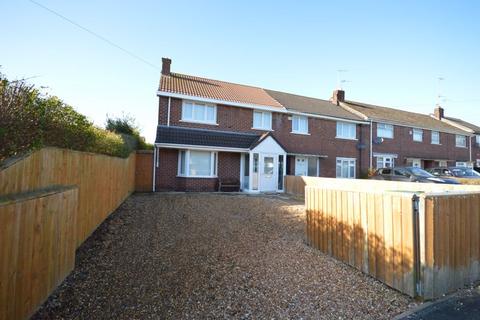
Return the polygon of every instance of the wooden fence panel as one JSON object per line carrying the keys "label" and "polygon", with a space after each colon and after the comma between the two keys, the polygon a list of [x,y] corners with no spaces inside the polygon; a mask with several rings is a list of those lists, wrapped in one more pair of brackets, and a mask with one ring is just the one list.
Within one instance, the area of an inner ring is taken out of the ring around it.
{"label": "wooden fence panel", "polygon": [[306,226],[308,243],[314,247],[384,282],[390,286],[411,296],[415,295],[415,287],[413,255],[414,237],[412,225],[413,221],[413,193],[378,193],[330,189],[326,188],[307,187],[305,191],[307,222]]}
{"label": "wooden fence panel", "polygon": [[444,294],[460,288],[472,282],[480,280],[479,266],[480,260],[479,242],[480,238],[480,193],[471,193],[469,194],[449,194],[425,195],[425,245],[423,275],[424,298],[429,299],[439,297]]}
{"label": "wooden fence panel", "polygon": [[78,203],[78,188],[59,188],[54,191],[38,192],[30,194],[23,194],[13,199],[0,201],[0,319],[24,319],[30,317],[49,295],[64,279],[70,273],[74,266],[76,244],[75,231]]}
{"label": "wooden fence panel", "polygon": [[56,185],[77,185],[79,190],[78,215],[76,227],[77,247],[81,244],[96,228],[112,212],[135,190],[135,153],[126,159],[96,154],[49,147],[41,149],[0,171],[0,195],[13,194],[32,191]]}
{"label": "wooden fence panel", "polygon": [[136,166],[135,173],[135,191],[144,192],[151,192],[153,189],[153,151],[147,150],[142,151],[137,151],[136,155],[135,168]]}

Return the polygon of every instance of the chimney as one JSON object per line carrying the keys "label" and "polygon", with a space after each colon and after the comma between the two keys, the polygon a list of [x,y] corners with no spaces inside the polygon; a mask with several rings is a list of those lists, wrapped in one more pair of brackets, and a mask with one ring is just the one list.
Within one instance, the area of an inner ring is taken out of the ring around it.
{"label": "chimney", "polygon": [[340,89],[338,89],[333,92],[332,101],[333,104],[339,105],[340,102],[344,102],[345,100],[345,91]]}
{"label": "chimney", "polygon": [[434,110],[434,115],[436,119],[441,120],[444,118],[444,109],[439,105],[438,104]]}
{"label": "chimney", "polygon": [[161,74],[164,75],[168,76],[170,75],[171,59],[167,58],[162,58],[162,67]]}

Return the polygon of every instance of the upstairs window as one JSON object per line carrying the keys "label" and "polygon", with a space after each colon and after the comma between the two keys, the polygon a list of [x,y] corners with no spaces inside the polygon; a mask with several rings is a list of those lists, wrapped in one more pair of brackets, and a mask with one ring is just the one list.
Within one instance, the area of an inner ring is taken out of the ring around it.
{"label": "upstairs window", "polygon": [[377,126],[377,137],[393,139],[394,135],[394,129],[393,125],[381,123],[378,123]]}
{"label": "upstairs window", "polygon": [[480,135],[476,135],[476,142],[479,146],[480,144]]}
{"label": "upstairs window", "polygon": [[184,101],[182,105],[182,121],[194,122],[210,124],[216,124],[216,105],[205,104],[194,102],[188,101]]}
{"label": "upstairs window", "polygon": [[413,141],[422,142],[423,140],[423,130],[421,129],[413,129]]}
{"label": "upstairs window", "polygon": [[308,134],[308,117],[294,115],[292,118],[292,131],[293,133]]}
{"label": "upstairs window", "polygon": [[342,122],[337,122],[336,129],[336,138],[349,139],[356,139],[356,124],[352,123]]}
{"label": "upstairs window", "polygon": [[272,128],[272,116],[271,112],[258,111],[254,111],[253,114],[253,129],[267,130],[271,130]]}
{"label": "upstairs window", "polygon": [[466,136],[462,135],[456,135],[456,146],[459,147],[466,147]]}
{"label": "upstairs window", "polygon": [[437,131],[432,131],[431,134],[431,144],[440,144],[440,133]]}

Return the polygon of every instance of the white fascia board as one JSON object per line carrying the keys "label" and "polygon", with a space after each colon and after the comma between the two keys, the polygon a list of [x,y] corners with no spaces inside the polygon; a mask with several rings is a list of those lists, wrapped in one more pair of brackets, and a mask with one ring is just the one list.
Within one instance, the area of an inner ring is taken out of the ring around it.
{"label": "white fascia board", "polygon": [[215,104],[219,104],[238,107],[267,111],[287,114],[307,116],[307,117],[324,119],[337,121],[357,123],[366,124],[370,123],[365,121],[359,120],[353,120],[315,114],[299,112],[288,110],[284,107],[273,107],[261,105],[244,103],[221,100],[195,96],[164,91],[157,90],[157,96],[163,96],[182,99],[202,102]]}
{"label": "white fascia board", "polygon": [[183,144],[173,144],[159,143],[155,143],[155,146],[161,148],[181,149],[196,150],[214,151],[233,152],[238,152],[243,153],[251,151],[249,149],[237,148],[220,147],[212,146],[187,145]]}

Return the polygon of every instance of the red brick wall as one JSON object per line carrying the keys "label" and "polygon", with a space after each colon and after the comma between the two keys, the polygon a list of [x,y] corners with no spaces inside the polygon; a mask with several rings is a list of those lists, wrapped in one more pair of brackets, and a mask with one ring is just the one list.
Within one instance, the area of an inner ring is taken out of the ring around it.
{"label": "red brick wall", "polygon": [[[336,163],[336,157],[357,158],[357,174],[367,170],[369,165],[369,153],[368,149],[369,127],[357,125],[357,140],[336,139],[336,121],[316,118],[309,118],[309,135],[292,134],[292,123],[290,115],[279,113],[272,113],[272,132],[275,137],[290,153],[327,155],[327,158],[320,160],[320,176],[335,177]],[[200,124],[190,123],[181,121],[182,100],[171,98],[170,125],[205,129],[255,133],[260,134],[265,131],[252,129],[253,123],[253,109],[233,107],[224,105],[217,105],[217,125]],[[167,124],[167,114],[168,98],[160,96],[159,109],[159,124]],[[359,142],[364,143],[367,147],[360,152],[356,147]],[[290,168],[294,174],[294,163]],[[292,161],[288,160],[288,166]],[[295,160],[292,156],[288,158]]]}
{"label": "red brick wall", "polygon": [[[203,191],[216,191],[218,186],[218,178],[193,178],[177,177],[178,167],[178,150],[174,149],[159,149],[159,167],[156,168],[156,191],[194,191],[198,192]],[[240,179],[240,153],[236,153],[218,152],[218,165],[217,169],[219,178],[235,178]]]}
{"label": "red brick wall", "polygon": [[[326,177],[336,177],[336,157],[357,158],[357,177],[365,174],[369,166],[370,129],[369,124],[357,125],[357,140],[336,139],[336,121],[316,118],[309,118],[309,135],[300,135],[291,133],[292,129],[291,116],[283,113],[272,113],[272,132],[276,139],[286,148],[289,153],[310,154],[319,154],[327,156],[320,160],[320,175]],[[412,128],[395,126],[393,140],[386,139],[382,144],[373,146],[373,152],[398,154],[397,165],[406,165],[406,158],[449,159],[449,165],[454,165],[456,161],[469,161],[469,148],[456,148],[455,143],[455,134],[440,133],[441,145],[431,145],[431,131],[424,129],[423,142],[414,142],[410,132]],[[217,105],[217,125],[197,124],[180,121],[182,100],[171,98],[170,125],[217,130],[263,133],[263,131],[253,130],[253,110],[249,109],[222,105]],[[159,124],[167,124],[167,113],[168,97],[159,97]],[[288,157],[288,168],[287,172],[294,173],[294,157]],[[472,152],[472,159],[480,158],[480,147]],[[376,124],[374,124],[373,137],[376,138]],[[357,145],[363,144],[364,148],[360,150]],[[373,158],[374,167],[377,161]]]}
{"label": "red brick wall", "polygon": [[[454,134],[440,132],[440,145],[431,144],[431,130],[423,130],[423,141],[419,142],[413,141],[412,128],[406,127],[394,126],[394,139],[384,139],[383,143],[373,146],[373,152],[398,154],[396,165],[401,166],[406,165],[406,158],[412,158],[435,159],[449,159],[448,165],[455,165],[455,161],[469,161],[469,142],[467,138],[467,148],[462,148],[456,147],[455,136]],[[373,137],[377,137],[377,127],[374,122],[373,131]],[[374,166],[376,165],[374,157]]]}

